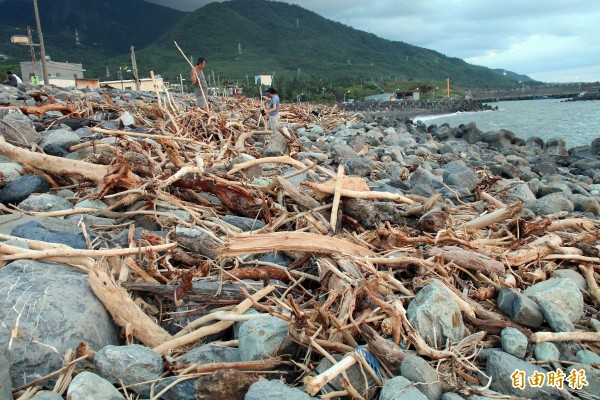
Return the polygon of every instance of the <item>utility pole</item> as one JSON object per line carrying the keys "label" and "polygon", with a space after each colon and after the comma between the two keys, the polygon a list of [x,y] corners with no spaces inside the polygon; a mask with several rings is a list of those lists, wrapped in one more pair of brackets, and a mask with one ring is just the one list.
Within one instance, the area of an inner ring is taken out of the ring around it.
{"label": "utility pole", "polygon": [[446,77],[447,85],[447,97],[450,98],[450,76],[448,76]]}
{"label": "utility pole", "polygon": [[34,10],[37,28],[40,47],[40,51],[44,81],[44,84],[47,85],[49,84],[49,77],[47,67],[45,50],[42,31],[40,21],[37,0],[33,0]]}
{"label": "utility pole", "polygon": [[28,28],[28,40],[30,49],[30,53],[32,62],[32,68],[34,76],[38,76],[37,66],[37,62],[35,57],[34,42],[33,44],[32,33],[31,29],[28,25],[27,30]]}
{"label": "utility pole", "polygon": [[140,92],[140,84],[138,74],[137,64],[136,62],[134,46],[132,44],[131,49],[131,58],[133,74],[135,80],[136,90]]}

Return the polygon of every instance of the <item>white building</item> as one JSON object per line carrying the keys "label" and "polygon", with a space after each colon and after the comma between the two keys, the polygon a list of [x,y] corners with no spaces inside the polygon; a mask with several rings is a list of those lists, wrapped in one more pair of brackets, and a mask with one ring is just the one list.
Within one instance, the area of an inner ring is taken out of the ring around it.
{"label": "white building", "polygon": [[[70,87],[76,85],[75,80],[84,78],[84,70],[81,63],[56,62],[47,60],[46,63],[49,81],[49,83],[60,87]],[[20,65],[23,81],[38,84],[46,84],[43,80],[43,70],[41,61],[36,61],[36,67],[37,75],[34,72],[33,64],[30,60],[29,62],[20,62]],[[35,76],[38,76],[38,82],[35,81]]]}

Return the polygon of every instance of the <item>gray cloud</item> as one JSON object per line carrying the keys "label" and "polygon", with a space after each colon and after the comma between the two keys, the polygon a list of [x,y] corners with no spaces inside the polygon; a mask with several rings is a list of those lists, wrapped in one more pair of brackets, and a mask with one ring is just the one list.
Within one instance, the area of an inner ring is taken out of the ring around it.
{"label": "gray cloud", "polygon": [[[294,4],[315,12],[324,17],[390,40],[399,41],[434,50],[448,56],[460,58],[470,63],[493,68],[501,68],[528,75],[537,80],[553,82],[600,81],[600,30],[598,22],[600,18],[600,1],[578,0],[506,0],[500,1],[460,0],[374,0],[369,3],[352,0],[288,0],[287,3]],[[152,2],[187,11],[195,10],[213,1],[207,0],[147,0]]]}

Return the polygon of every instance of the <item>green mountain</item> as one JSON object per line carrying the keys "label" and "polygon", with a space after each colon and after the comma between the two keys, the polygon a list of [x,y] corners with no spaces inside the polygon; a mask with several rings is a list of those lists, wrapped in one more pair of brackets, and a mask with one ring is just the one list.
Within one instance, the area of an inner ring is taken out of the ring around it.
{"label": "green mountain", "polygon": [[179,74],[183,70],[187,76],[189,67],[174,45],[175,40],[187,55],[204,56],[207,60],[207,70],[214,70],[221,78],[240,79],[248,75],[271,74],[289,76],[307,76],[314,79],[331,79],[376,80],[391,79],[421,81],[427,80],[443,82],[449,75],[453,83],[466,87],[501,87],[515,85],[504,77],[485,67],[471,65],[460,59],[446,56],[440,53],[401,42],[389,41],[324,18],[315,13],[295,5],[265,0],[234,0],[211,3],[187,15],[165,35],[151,46],[139,52],[138,60],[143,60],[146,65],[161,66],[161,73],[167,77]]}
{"label": "green mountain", "polygon": [[[117,1],[99,0],[37,0],[46,52],[53,60],[80,63],[88,70],[98,66],[105,70],[109,59],[128,53],[131,45],[140,48],[147,47],[162,36],[180,20],[186,13],[140,0],[121,0]],[[3,62],[13,64],[30,59],[29,47],[10,43],[10,37],[15,34],[27,34],[27,26],[32,27],[34,44],[38,42],[33,4],[32,0],[6,0],[0,2],[0,53],[10,57]]]}
{"label": "green mountain", "polygon": [[[148,76],[150,69],[173,83],[181,76],[188,80],[190,67],[185,58],[206,57],[208,74],[220,83],[237,83],[249,85],[255,75],[274,74],[277,79],[322,81],[350,86],[371,82],[377,90],[388,82],[414,82],[418,84],[444,85],[447,76],[451,77],[452,84],[467,88],[495,88],[514,87],[514,78],[484,67],[469,64],[460,59],[402,42],[390,41],[327,19],[301,7],[281,2],[262,0],[235,0],[211,3],[191,13],[185,13],[139,0],[38,0],[47,54],[57,61],[81,62],[86,70],[86,77],[106,78],[107,67],[114,76],[114,67],[130,65],[129,48],[135,45],[139,76]],[[12,64],[29,59],[29,47],[11,44],[8,38],[14,33],[26,33],[26,26],[35,27],[32,1],[4,0],[0,5],[3,11],[0,18],[0,53],[9,56],[2,64]],[[175,46],[176,41],[186,57]]]}

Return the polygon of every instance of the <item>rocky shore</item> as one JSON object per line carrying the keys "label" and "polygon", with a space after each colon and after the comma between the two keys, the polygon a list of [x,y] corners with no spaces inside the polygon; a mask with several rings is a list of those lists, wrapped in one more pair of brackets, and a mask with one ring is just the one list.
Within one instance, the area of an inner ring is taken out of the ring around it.
{"label": "rocky shore", "polygon": [[507,130],[481,132],[474,123],[457,127],[428,125],[410,119],[423,112],[347,110],[323,106],[283,105],[279,131],[265,131],[256,99],[213,98],[209,112],[196,110],[190,97],[165,93],[21,86],[0,86],[0,291],[0,399],[186,399],[274,399],[347,398],[392,400],[419,399],[438,400],[510,398],[551,399],[596,399],[600,394],[599,252],[600,138],[568,150],[563,140],[520,139]]}

